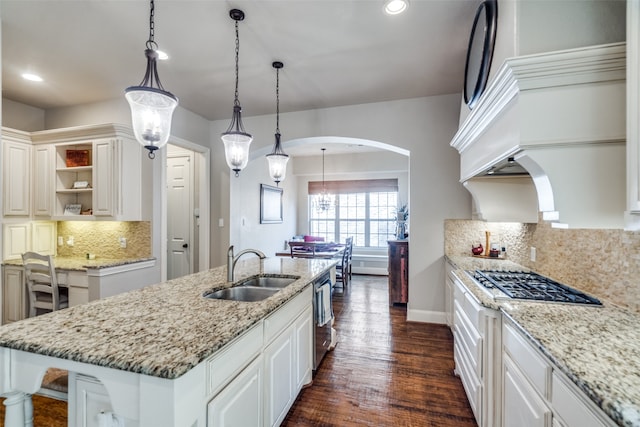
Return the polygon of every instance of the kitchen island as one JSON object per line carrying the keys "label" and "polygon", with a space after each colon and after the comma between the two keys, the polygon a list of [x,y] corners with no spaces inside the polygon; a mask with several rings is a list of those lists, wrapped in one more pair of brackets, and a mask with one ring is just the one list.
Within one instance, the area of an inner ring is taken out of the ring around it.
{"label": "kitchen island", "polygon": [[[246,357],[252,357],[262,351],[262,325],[268,316],[303,292],[309,292],[307,304],[310,318],[311,306],[310,283],[335,265],[331,260],[269,258],[262,261],[251,259],[238,262],[235,270],[236,281],[258,274],[292,275],[300,278],[265,300],[254,302],[203,299],[202,292],[230,287],[232,283],[226,281],[227,268],[220,267],[64,310],[0,327],[0,393],[7,397],[6,427],[21,426],[28,422],[30,406],[29,395],[37,391],[47,368],[54,367],[97,378],[106,388],[113,413],[127,420],[127,426],[207,426],[207,406],[213,394],[219,392],[228,373],[223,370]],[[237,350],[246,350],[249,354],[239,353],[230,358],[220,359],[227,348],[241,342]],[[265,336],[271,333],[265,325]],[[248,336],[253,339],[237,341]]]}
{"label": "kitchen island", "polygon": [[[604,306],[591,306],[542,302],[527,302],[520,300],[496,299],[493,295],[497,290],[483,288],[464,271],[474,270],[499,270],[514,271],[527,269],[508,260],[493,260],[449,255],[448,260],[455,266],[453,273],[475,300],[483,306],[502,313],[504,325],[511,325],[542,357],[543,363],[549,362],[553,376],[549,373],[544,376],[549,389],[546,393],[551,396],[549,404],[553,406],[556,392],[564,392],[564,384],[556,378],[563,378],[582,395],[588,405],[596,405],[608,417],[600,425],[640,426],[640,316],[626,309],[617,306],[607,301],[602,301]],[[552,407],[554,415],[567,418],[574,417],[576,413],[567,413],[568,404]],[[506,336],[502,336],[502,347],[507,348]],[[505,390],[505,399],[510,398]],[[565,419],[569,426],[575,425],[571,423]]]}

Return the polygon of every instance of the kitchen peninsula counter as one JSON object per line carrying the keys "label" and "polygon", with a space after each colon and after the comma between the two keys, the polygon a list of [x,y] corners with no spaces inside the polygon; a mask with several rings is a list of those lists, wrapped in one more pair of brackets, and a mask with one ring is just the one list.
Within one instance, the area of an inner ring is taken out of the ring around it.
{"label": "kitchen peninsula counter", "polygon": [[512,320],[538,349],[616,423],[621,426],[640,426],[640,316],[626,309],[603,300],[603,306],[590,306],[544,302],[527,302],[504,299],[496,300],[491,296],[491,290],[484,289],[466,274],[464,270],[529,270],[508,260],[495,260],[458,256],[447,256],[448,260],[456,266],[455,274],[483,306],[499,310]]}

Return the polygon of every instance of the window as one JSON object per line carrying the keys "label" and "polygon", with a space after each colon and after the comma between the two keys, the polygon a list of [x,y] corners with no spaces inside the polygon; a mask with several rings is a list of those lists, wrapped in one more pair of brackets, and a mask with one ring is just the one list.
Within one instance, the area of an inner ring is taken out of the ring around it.
{"label": "window", "polygon": [[[398,204],[397,180],[363,180],[361,181],[341,181],[325,182],[327,191],[337,194],[331,207],[325,211],[318,211],[314,204],[315,195],[320,193],[309,182],[309,229],[311,235],[324,237],[326,241],[342,242],[349,236],[354,236],[354,246],[365,247],[387,247],[387,240],[395,239],[395,214]],[[393,185],[380,185],[381,181],[392,181]]]}

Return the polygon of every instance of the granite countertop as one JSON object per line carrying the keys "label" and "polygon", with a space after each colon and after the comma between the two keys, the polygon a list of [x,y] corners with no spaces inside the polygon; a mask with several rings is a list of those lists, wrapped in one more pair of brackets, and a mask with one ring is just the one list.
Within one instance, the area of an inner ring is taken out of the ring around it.
{"label": "granite countertop", "polygon": [[233,284],[226,281],[226,266],[216,268],[63,310],[10,324],[0,327],[0,346],[50,356],[169,379],[178,378],[307,287],[314,279],[335,264],[334,260],[267,258],[261,263],[257,257],[237,262],[235,271],[236,281],[259,273],[296,275],[301,278],[265,300],[257,302],[243,302],[202,298],[202,292],[229,287]]}
{"label": "granite countertop", "polygon": [[[56,269],[66,270],[85,271],[89,269],[100,269],[119,266],[141,262],[155,260],[153,257],[145,258],[133,258],[113,259],[99,258],[92,260],[84,258],[58,257],[54,257],[54,264]],[[22,259],[18,258],[19,259],[10,259],[2,261],[2,265],[7,265],[22,266],[23,264]]]}
{"label": "granite countertop", "polygon": [[630,311],[605,301],[601,307],[543,302],[527,302],[507,300],[494,300],[487,291],[473,280],[462,270],[487,269],[507,270],[512,269],[526,269],[507,260],[489,260],[466,257],[447,256],[456,267],[455,274],[484,306],[499,310],[512,319],[530,340],[535,345],[595,403],[613,420],[620,426],[640,426],[640,316]]}

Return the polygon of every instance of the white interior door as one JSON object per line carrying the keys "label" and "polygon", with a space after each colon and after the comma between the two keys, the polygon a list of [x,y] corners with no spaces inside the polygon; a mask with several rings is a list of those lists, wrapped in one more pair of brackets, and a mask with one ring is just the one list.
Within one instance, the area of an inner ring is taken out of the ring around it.
{"label": "white interior door", "polygon": [[181,155],[167,158],[167,225],[168,251],[167,278],[172,279],[193,273],[192,239],[193,221],[192,171],[193,163],[190,155]]}

